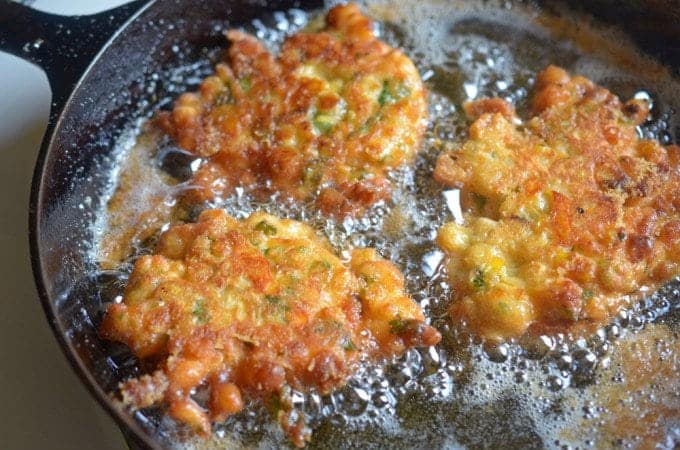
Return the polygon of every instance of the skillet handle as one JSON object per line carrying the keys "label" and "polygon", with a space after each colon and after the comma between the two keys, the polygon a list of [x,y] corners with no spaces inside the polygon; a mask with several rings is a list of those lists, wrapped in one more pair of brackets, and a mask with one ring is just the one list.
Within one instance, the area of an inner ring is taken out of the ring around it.
{"label": "skillet handle", "polygon": [[46,72],[52,92],[51,117],[60,113],[75,85],[95,56],[120,26],[150,0],[137,0],[110,10],[88,16],[62,16],[41,12],[19,3],[8,0],[0,0],[0,51],[6,51],[39,66]]}

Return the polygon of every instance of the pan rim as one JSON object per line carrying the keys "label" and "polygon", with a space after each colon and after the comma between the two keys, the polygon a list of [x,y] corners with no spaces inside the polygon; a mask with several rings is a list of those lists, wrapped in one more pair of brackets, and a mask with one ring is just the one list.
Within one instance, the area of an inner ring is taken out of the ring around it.
{"label": "pan rim", "polygon": [[39,151],[37,155],[31,182],[28,217],[28,231],[30,260],[35,287],[46,318],[63,354],[74,372],[91,395],[116,423],[129,447],[133,442],[152,449],[161,449],[160,444],[149,435],[133,417],[114,405],[111,398],[101,387],[87,368],[70,341],[66,338],[66,333],[57,317],[55,306],[55,299],[50,297],[46,287],[47,283],[43,266],[43,260],[40,248],[41,212],[44,211],[43,193],[45,165],[49,155],[54,151],[55,141],[62,124],[65,112],[93,68],[101,59],[104,53],[132,23],[137,21],[157,0],[150,0],[144,4],[114,32],[93,57],[70,92],[61,110],[51,112]]}

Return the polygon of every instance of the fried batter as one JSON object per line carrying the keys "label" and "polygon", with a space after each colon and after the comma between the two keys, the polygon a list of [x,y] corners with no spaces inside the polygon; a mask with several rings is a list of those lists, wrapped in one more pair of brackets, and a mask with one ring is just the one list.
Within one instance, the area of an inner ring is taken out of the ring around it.
{"label": "fried batter", "polygon": [[653,286],[680,273],[680,149],[675,146],[663,147],[656,141],[639,138],[636,128],[648,115],[648,104],[634,99],[623,105],[615,95],[582,77],[571,75],[552,65],[539,74],[532,106],[534,116],[521,127],[510,104],[504,107],[496,100],[466,106],[466,111],[479,117],[470,127],[469,139],[460,148],[440,154],[434,174],[436,181],[460,189],[465,216],[465,224],[449,223],[440,228],[437,240],[448,256],[448,271],[455,293],[451,314],[488,340],[505,340],[530,332],[562,331],[579,321],[599,323],[619,311],[642,286]]}
{"label": "fried batter", "polygon": [[187,201],[201,202],[228,194],[237,185],[258,185],[299,199],[316,198],[319,206],[325,214],[341,216],[358,213],[378,201],[389,198],[390,184],[386,176],[388,171],[411,161],[416,153],[425,127],[426,111],[425,91],[416,68],[404,54],[377,39],[373,34],[371,21],[360,13],[356,4],[333,7],[328,13],[324,30],[317,32],[298,32],[283,43],[280,55],[275,58],[256,38],[238,31],[228,31],[227,36],[231,42],[227,62],[218,64],[213,75],[203,80],[199,92],[182,94],[171,112],[162,114],[155,121],[185,149],[207,159],[191,182],[197,187],[188,194]]}
{"label": "fried batter", "polygon": [[[103,337],[126,343],[139,358],[158,362],[156,373],[122,383],[123,402],[137,408],[165,402],[171,416],[204,434],[210,433],[211,421],[220,421],[243,408],[243,396],[269,398],[282,395],[289,388],[304,390],[315,388],[324,393],[342,385],[362,357],[388,357],[399,354],[409,347],[434,345],[440,341],[439,332],[425,324],[422,311],[405,292],[403,276],[393,264],[383,259],[372,249],[354,249],[349,264],[343,263],[311,227],[299,222],[281,219],[258,211],[240,222],[220,210],[208,210],[201,214],[197,223],[173,226],[162,235],[154,254],[141,257],[136,263],[121,303],[112,304],[107,311],[101,330]],[[309,433],[302,422],[289,423],[287,414],[281,413],[280,420],[297,445],[303,445]],[[201,384],[210,391],[210,400],[204,408],[191,397]]]}

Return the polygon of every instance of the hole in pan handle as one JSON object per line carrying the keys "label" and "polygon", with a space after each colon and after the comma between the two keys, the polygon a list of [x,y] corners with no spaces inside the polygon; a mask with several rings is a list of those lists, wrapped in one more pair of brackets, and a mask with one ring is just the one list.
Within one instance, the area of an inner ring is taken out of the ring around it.
{"label": "hole in pan handle", "polygon": [[[77,83],[96,56],[111,38],[137,11],[150,2],[149,0],[137,0],[97,14],[78,16],[64,16],[45,13],[16,2],[8,0],[0,0],[0,49],[35,64],[45,71],[52,91],[52,100],[48,125],[34,176],[31,206],[31,223],[35,223],[37,188],[36,181],[42,171],[43,162],[55,124]],[[121,421],[117,420],[119,427],[130,450],[147,450],[151,448],[139,438]],[[58,336],[55,320],[48,312],[49,319]]]}
{"label": "hole in pan handle", "polygon": [[38,65],[46,72],[52,92],[50,123],[58,116],[75,85],[100,49],[123,24],[149,0],[137,0],[107,11],[91,15],[73,16],[63,16],[42,12],[11,0],[0,0],[0,50],[7,52]]}

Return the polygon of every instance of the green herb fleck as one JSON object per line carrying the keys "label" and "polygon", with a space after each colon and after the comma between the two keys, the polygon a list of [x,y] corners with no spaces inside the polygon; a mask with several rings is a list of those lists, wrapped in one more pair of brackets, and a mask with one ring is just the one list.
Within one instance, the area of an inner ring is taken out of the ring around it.
{"label": "green herb fleck", "polygon": [[315,323],[313,330],[317,334],[326,334],[335,330],[344,330],[343,324],[336,320],[320,320]]}
{"label": "green herb fleck", "polygon": [[278,304],[281,302],[281,298],[279,296],[267,295],[265,297],[268,303],[273,305]]}
{"label": "green herb fleck", "polygon": [[283,248],[280,246],[276,245],[266,248],[264,251],[265,256],[272,258],[276,258],[281,257],[283,253]]}
{"label": "green herb fleck", "polygon": [[290,307],[285,303],[281,297],[272,295],[266,295],[265,300],[267,301],[269,313],[277,320],[282,323],[288,323],[287,313],[290,311]]}
{"label": "green herb fleck", "polygon": [[390,331],[392,334],[399,335],[403,334],[407,329],[409,325],[409,321],[398,317],[390,321],[389,320]]}
{"label": "green herb fleck", "polygon": [[330,132],[334,125],[334,118],[328,115],[320,114],[315,116],[313,120],[313,125],[317,134],[321,134],[324,135]]}
{"label": "green herb fleck", "polygon": [[308,255],[311,251],[310,247],[306,246],[307,245],[303,245],[296,247],[296,251],[303,255]]}
{"label": "green herb fleck", "polygon": [[285,408],[284,407],[283,403],[279,395],[275,394],[273,394],[270,398],[268,403],[269,409],[272,415],[276,417],[280,411],[281,411]]}
{"label": "green herb fleck", "polygon": [[345,351],[355,351],[357,348],[353,341],[351,339],[347,339],[343,342],[342,347]]}
{"label": "green herb fleck", "polygon": [[265,221],[263,220],[256,224],[254,228],[255,230],[263,232],[265,235],[270,236],[275,235],[277,232],[277,228],[269,224]]}
{"label": "green herb fleck", "polygon": [[378,98],[378,101],[381,106],[383,106],[389,102],[393,102],[393,97],[388,85],[387,81],[383,81],[383,86]]}
{"label": "green herb fleck", "polygon": [[486,286],[486,282],[484,278],[484,271],[480,268],[476,269],[475,274],[472,281],[473,286],[478,290],[484,289]]}
{"label": "green herb fleck", "polygon": [[402,99],[408,96],[410,93],[409,89],[402,84],[398,84],[396,87],[392,88],[386,79],[383,83],[383,86],[378,98],[378,102],[380,106],[384,106],[388,104],[393,104]]}
{"label": "green herb fleck", "polygon": [[303,174],[304,182],[311,184],[317,184],[320,182],[322,174],[317,165],[313,164],[305,167]]}
{"label": "green herb fleck", "polygon": [[587,300],[593,298],[594,296],[594,291],[590,289],[585,289],[582,294],[582,298]]}
{"label": "green herb fleck", "polygon": [[376,282],[376,278],[373,276],[365,274],[360,274],[361,278],[365,281],[367,285],[370,285]]}
{"label": "green herb fleck", "polygon": [[[350,177],[351,180],[363,180],[369,177],[369,172],[364,169],[358,169],[360,170],[355,170],[351,172]],[[387,156],[381,158],[380,162],[384,162],[387,158]]]}
{"label": "green herb fleck", "polygon": [[247,92],[250,90],[251,86],[251,81],[250,77],[245,77],[238,80],[240,88],[241,86],[242,91]]}
{"label": "green herb fleck", "polygon": [[364,134],[368,132],[374,124],[378,122],[381,118],[381,117],[380,113],[379,113],[372,116],[360,127],[359,132],[360,134]]}
{"label": "green herb fleck", "polygon": [[193,308],[192,314],[200,324],[204,324],[208,322],[209,315],[205,307],[205,299],[200,298],[195,301],[194,306],[194,310]]}
{"label": "green herb fleck", "polygon": [[312,271],[326,271],[331,270],[332,266],[328,261],[322,260],[317,260],[312,263],[312,264],[310,268]]}
{"label": "green herb fleck", "polygon": [[563,314],[566,319],[571,321],[575,321],[578,319],[578,315],[576,311],[572,308],[568,306],[562,306],[562,310]]}
{"label": "green herb fleck", "polygon": [[483,210],[487,202],[487,198],[485,196],[472,192],[472,197],[475,203],[477,210],[479,211]]}
{"label": "green herb fleck", "polygon": [[214,105],[219,106],[227,104],[233,104],[233,97],[230,88],[227,86],[225,89],[216,94],[214,100]]}

